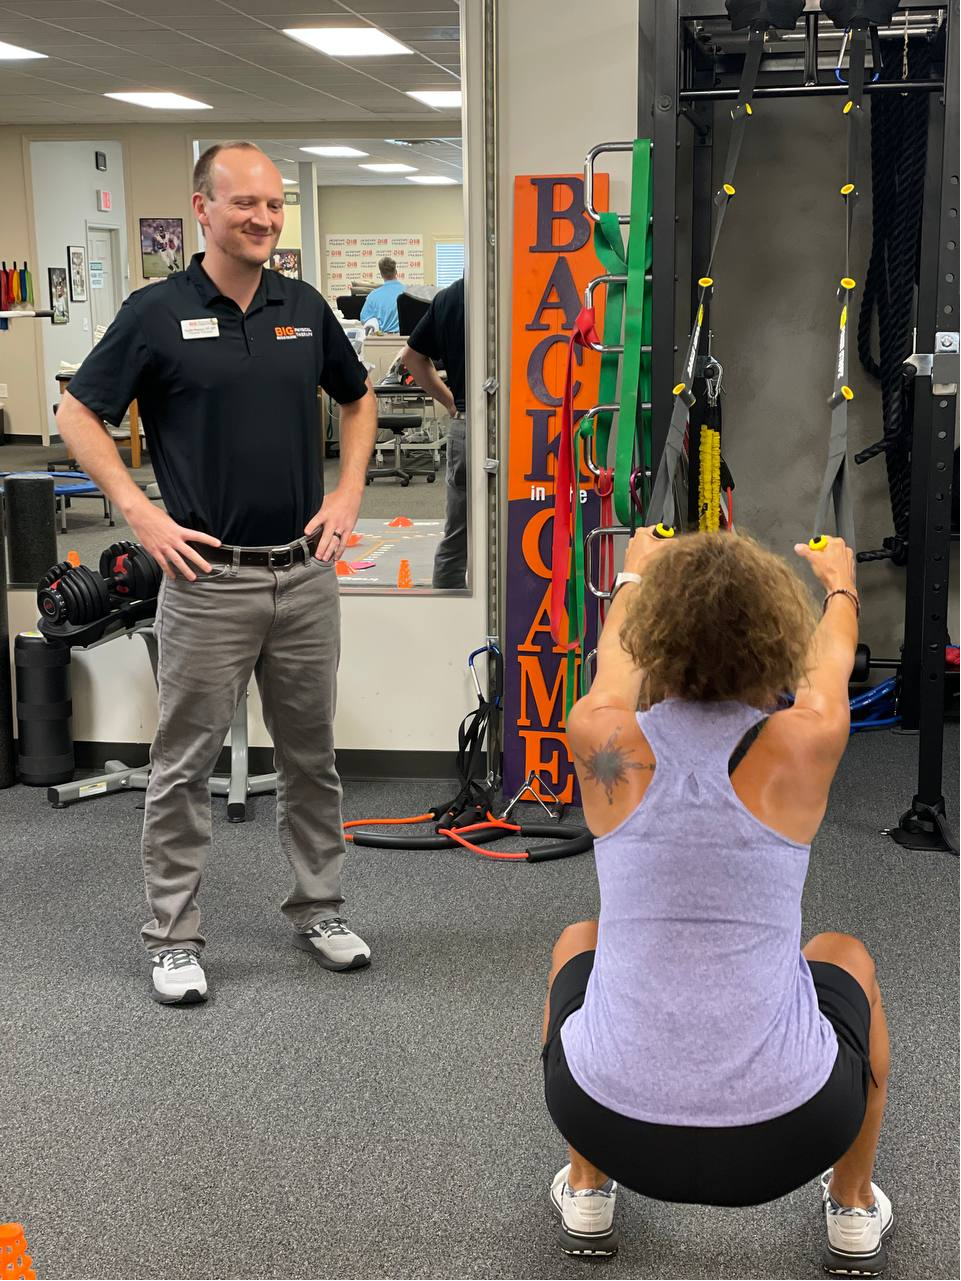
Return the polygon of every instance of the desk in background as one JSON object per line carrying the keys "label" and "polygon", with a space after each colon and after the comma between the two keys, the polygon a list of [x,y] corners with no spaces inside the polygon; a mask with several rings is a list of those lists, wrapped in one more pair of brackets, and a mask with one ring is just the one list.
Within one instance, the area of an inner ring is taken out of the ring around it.
{"label": "desk in background", "polygon": [[[130,429],[129,438],[124,436],[111,436],[115,441],[122,443],[125,439],[129,439],[131,458],[130,465],[131,469],[139,469],[142,464],[142,456],[140,434],[139,414],[136,399],[130,405],[128,410]],[[61,395],[73,377],[73,373],[57,373],[55,377]]]}

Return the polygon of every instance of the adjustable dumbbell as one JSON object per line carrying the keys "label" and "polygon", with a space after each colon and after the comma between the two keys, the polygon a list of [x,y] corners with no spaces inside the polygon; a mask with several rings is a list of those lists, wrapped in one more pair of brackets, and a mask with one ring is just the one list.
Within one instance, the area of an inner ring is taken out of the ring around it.
{"label": "adjustable dumbbell", "polygon": [[45,574],[38,585],[37,603],[40,610],[47,621],[57,624],[68,623],[78,625],[91,622],[106,616],[111,608],[106,582],[84,565],[75,566],[67,562],[60,562]]}
{"label": "adjustable dumbbell", "polygon": [[158,564],[140,545],[125,540],[109,546],[101,555],[99,566],[101,578],[105,581],[110,594],[123,600],[138,599],[148,599],[158,594],[162,577],[162,573]]}
{"label": "adjustable dumbbell", "polygon": [[104,617],[122,601],[148,599],[157,595],[161,580],[161,571],[155,560],[137,544],[125,541],[111,545],[101,556],[99,576],[83,565],[73,566],[66,562],[59,563],[46,573],[38,585],[38,607],[48,621],[55,624],[67,623],[77,626],[87,624]]}

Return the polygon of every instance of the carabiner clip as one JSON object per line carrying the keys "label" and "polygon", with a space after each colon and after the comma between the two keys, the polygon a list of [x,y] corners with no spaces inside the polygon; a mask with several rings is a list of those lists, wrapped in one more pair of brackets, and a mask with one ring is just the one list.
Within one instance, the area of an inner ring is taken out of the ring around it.
{"label": "carabiner clip", "polygon": [[[705,369],[704,377],[706,382],[708,404],[713,407],[717,405],[720,393],[723,371],[722,365],[711,355]],[[715,374],[709,374],[708,369],[716,370]]]}
{"label": "carabiner clip", "polygon": [[[845,85],[849,82],[843,78],[841,71],[844,56],[851,32],[851,27],[845,29],[834,72],[837,82]],[[874,83],[879,79],[880,71],[879,66],[874,72],[869,83]],[[872,38],[872,56],[875,52],[874,43]],[[872,25],[871,29],[872,33],[877,29]]]}
{"label": "carabiner clip", "polygon": [[[502,678],[503,671],[501,651],[493,641],[488,641],[485,645],[474,650],[468,656],[468,667],[480,702],[489,702],[495,707],[501,706]],[[492,655],[494,660],[493,673],[489,663],[488,675],[490,688],[490,697],[485,700],[475,668],[475,659],[482,654]]]}

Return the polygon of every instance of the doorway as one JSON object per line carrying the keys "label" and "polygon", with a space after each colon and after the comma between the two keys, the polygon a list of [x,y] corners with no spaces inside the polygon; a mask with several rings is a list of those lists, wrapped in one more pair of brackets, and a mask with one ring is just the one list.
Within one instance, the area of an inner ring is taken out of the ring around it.
{"label": "doorway", "polygon": [[114,318],[122,302],[122,284],[120,264],[120,228],[115,226],[93,225],[87,223],[87,230],[89,298],[92,341],[95,342]]}

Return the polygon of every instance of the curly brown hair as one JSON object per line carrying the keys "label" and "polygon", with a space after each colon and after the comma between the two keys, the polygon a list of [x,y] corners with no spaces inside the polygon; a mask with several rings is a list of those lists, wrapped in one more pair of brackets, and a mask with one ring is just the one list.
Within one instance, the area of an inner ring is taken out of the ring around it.
{"label": "curly brown hair", "polygon": [[788,563],[749,536],[721,531],[681,535],[649,564],[639,589],[630,595],[627,617],[621,629],[621,644],[644,675],[642,703],[648,706],[670,696],[696,701],[736,700],[758,707],[770,706],[781,692],[794,692],[804,673],[807,651],[817,620],[810,592]]}

